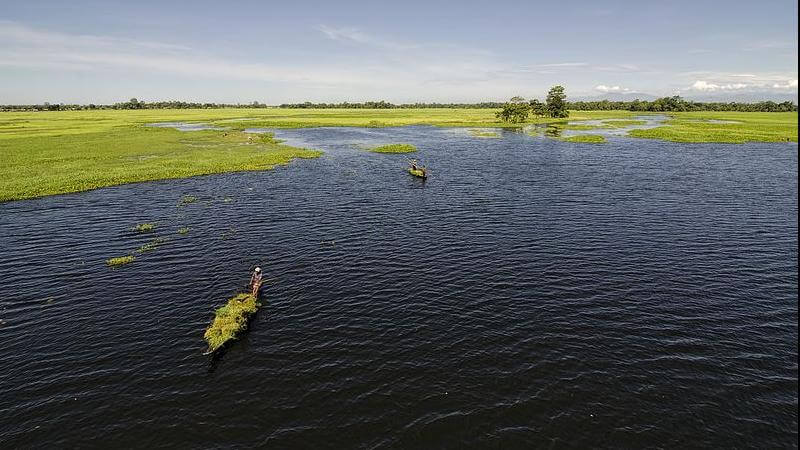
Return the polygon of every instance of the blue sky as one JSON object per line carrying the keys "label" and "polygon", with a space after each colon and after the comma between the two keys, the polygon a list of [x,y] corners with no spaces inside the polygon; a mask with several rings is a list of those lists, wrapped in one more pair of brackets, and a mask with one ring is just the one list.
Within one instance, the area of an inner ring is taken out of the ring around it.
{"label": "blue sky", "polygon": [[632,93],[693,96],[727,96],[751,92],[780,95],[797,93],[797,1],[601,1],[385,2],[194,1],[190,2],[26,1],[0,0],[0,103],[108,103],[136,97],[142,100],[173,99],[222,102],[362,101],[366,100],[467,102],[505,99],[511,96],[543,97],[550,86],[563,83],[571,97]]}

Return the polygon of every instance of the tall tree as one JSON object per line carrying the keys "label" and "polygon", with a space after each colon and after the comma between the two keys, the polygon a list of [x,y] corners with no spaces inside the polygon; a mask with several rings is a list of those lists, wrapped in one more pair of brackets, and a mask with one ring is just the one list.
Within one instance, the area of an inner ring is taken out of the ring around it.
{"label": "tall tree", "polygon": [[555,118],[565,118],[569,116],[569,111],[567,110],[566,95],[562,86],[556,85],[549,90],[546,100],[546,108],[549,116]]}
{"label": "tall tree", "polygon": [[546,105],[541,102],[537,99],[533,99],[529,102],[531,109],[531,113],[536,117],[540,117],[546,115],[547,113]]}
{"label": "tall tree", "polygon": [[521,97],[515,96],[510,99],[510,101],[504,104],[502,109],[495,114],[498,119],[506,122],[517,123],[524,122],[528,117],[531,109],[529,104]]}

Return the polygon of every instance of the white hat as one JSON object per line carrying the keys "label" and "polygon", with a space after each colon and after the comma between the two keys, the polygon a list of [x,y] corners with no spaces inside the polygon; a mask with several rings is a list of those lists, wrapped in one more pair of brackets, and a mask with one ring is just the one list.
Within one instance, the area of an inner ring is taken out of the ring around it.
{"label": "white hat", "polygon": [[256,272],[260,272],[261,270],[261,268],[260,267],[256,267],[255,270]]}

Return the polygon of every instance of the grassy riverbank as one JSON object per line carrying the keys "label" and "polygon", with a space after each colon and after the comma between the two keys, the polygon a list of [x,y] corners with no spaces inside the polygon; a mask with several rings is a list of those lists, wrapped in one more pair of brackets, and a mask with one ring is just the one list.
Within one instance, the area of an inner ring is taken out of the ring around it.
{"label": "grassy riverbank", "polygon": [[798,142],[798,113],[792,112],[771,113],[767,112],[681,112],[669,114],[672,118],[666,122],[664,126],[650,129],[629,131],[629,135],[635,137],[665,140],[690,143],[699,142],[737,143],[752,142]]}
{"label": "grassy riverbank", "polygon": [[46,126],[27,135],[17,131],[7,134],[0,132],[0,152],[3,162],[0,166],[0,201],[14,200],[95,189],[101,187],[136,182],[236,171],[264,170],[290,162],[293,158],[309,158],[320,156],[321,152],[284,146],[264,139],[256,139],[245,133],[212,131],[182,132],[172,129],[125,125],[101,129],[104,125],[87,124],[83,127],[70,127],[60,135]]}
{"label": "grassy riverbank", "polygon": [[[281,145],[268,135],[254,136],[241,131],[248,128],[287,128],[333,126],[379,127],[384,126],[427,125],[478,128],[515,128],[524,125],[498,122],[492,109],[267,109],[128,110],[17,112],[0,112],[0,201],[32,198],[55,194],[74,192],[127,183],[225,172],[269,169],[297,158],[319,157],[320,152]],[[671,119],[664,126],[649,130],[633,130],[631,136],[685,142],[797,141],[797,113],[692,112],[688,113],[670,113]],[[572,111],[568,121],[620,119],[616,122],[606,122],[604,126],[619,126],[641,114],[628,111]],[[171,121],[209,123],[229,129],[183,132],[168,128],[145,127],[149,123]],[[536,118],[525,123],[568,123],[563,119]],[[579,123],[567,128],[582,128]]]}

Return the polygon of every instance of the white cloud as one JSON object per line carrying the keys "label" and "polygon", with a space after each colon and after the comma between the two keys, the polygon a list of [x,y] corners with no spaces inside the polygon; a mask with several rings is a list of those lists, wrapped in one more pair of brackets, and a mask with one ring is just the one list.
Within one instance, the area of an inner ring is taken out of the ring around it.
{"label": "white cloud", "polygon": [[629,92],[630,90],[631,89],[621,87],[617,85],[611,86],[601,85],[597,85],[594,89],[601,92],[608,93],[612,92],[616,93],[620,93]]}
{"label": "white cloud", "polygon": [[541,67],[553,67],[551,68],[560,67],[584,67],[589,65],[588,63],[584,62],[568,62],[564,63],[556,63],[540,64],[536,66]]}
{"label": "white cloud", "polygon": [[690,88],[697,91],[712,92],[720,90],[739,90],[744,89],[750,87],[750,85],[743,83],[734,83],[722,84],[710,83],[706,81],[702,80],[697,80]]}
{"label": "white cloud", "polygon": [[793,89],[791,88],[797,89],[798,87],[798,81],[799,80],[795,79],[782,84],[780,83],[774,83],[772,87],[776,89]]}

